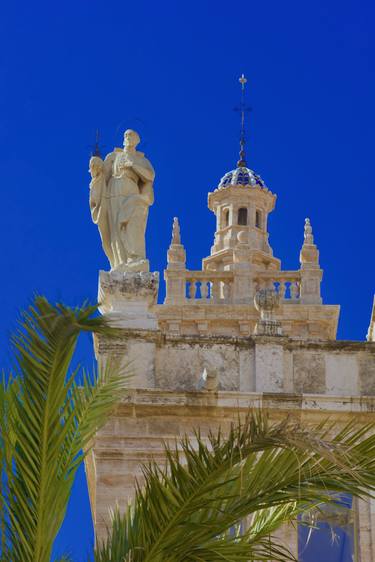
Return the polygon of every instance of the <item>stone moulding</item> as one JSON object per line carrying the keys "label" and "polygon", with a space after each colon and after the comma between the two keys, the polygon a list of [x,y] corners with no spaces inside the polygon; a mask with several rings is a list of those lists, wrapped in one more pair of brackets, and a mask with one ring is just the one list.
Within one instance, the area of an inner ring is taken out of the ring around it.
{"label": "stone moulding", "polygon": [[256,343],[270,344],[274,343],[281,346],[290,351],[297,349],[304,349],[343,352],[356,352],[365,351],[375,355],[375,342],[356,341],[348,340],[335,340],[317,341],[313,339],[300,340],[283,335],[283,337],[277,336],[259,335],[243,336],[230,336],[214,334],[197,335],[193,334],[179,335],[169,334],[165,334],[158,330],[141,330],[123,328],[118,338],[109,338],[93,335],[99,350],[102,352],[119,348],[126,344],[128,339],[132,339],[146,341],[151,341],[160,346],[167,342],[172,343],[201,344],[199,345],[222,344],[235,345],[240,347],[253,348]]}
{"label": "stone moulding", "polygon": [[290,411],[295,410],[296,413],[301,414],[301,409],[306,412],[318,412],[323,410],[326,414],[331,413],[336,413],[344,416],[348,414],[356,415],[361,413],[366,415],[364,419],[368,421],[368,413],[375,417],[375,396],[346,396],[298,393],[256,392],[220,391],[213,393],[204,393],[197,391],[180,391],[160,389],[129,389],[128,395],[119,406],[113,418],[117,418],[123,415],[128,416],[129,408],[138,407],[141,413],[143,406],[148,413],[155,408],[153,415],[165,415],[161,408],[171,415],[179,415],[181,408],[188,408],[193,413],[202,414],[201,408],[209,408],[203,413],[207,415],[211,414],[216,417],[220,412],[222,408],[244,413],[248,412],[250,408],[276,409]]}

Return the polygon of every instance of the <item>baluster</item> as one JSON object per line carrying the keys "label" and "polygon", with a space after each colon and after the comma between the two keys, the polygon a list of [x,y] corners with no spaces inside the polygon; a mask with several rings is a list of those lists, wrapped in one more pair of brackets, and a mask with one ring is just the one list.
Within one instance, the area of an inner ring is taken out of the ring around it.
{"label": "baluster", "polygon": [[298,286],[296,282],[292,282],[290,285],[290,298],[292,299],[296,299],[298,294]]}
{"label": "baluster", "polygon": [[300,298],[300,294],[301,284],[298,280],[298,282],[296,282],[297,289],[297,293],[296,298]]}
{"label": "baluster", "polygon": [[223,282],[223,296],[225,300],[225,301],[229,301],[231,292],[231,286],[230,282]]}
{"label": "baluster", "polygon": [[196,282],[195,280],[191,280],[190,282],[189,293],[189,298],[193,300],[194,300],[196,296]]}
{"label": "baluster", "polygon": [[285,298],[286,290],[286,285],[285,281],[280,281],[279,286],[279,298],[282,300],[286,299]]}
{"label": "baluster", "polygon": [[211,298],[212,298],[214,302],[218,302],[220,299],[220,282],[216,280],[215,280],[211,282]]}
{"label": "baluster", "polygon": [[208,286],[207,281],[202,281],[201,284],[200,288],[201,296],[202,299],[207,299],[208,295]]}
{"label": "baluster", "polygon": [[196,284],[195,299],[201,299],[201,283],[200,281],[196,281],[195,286]]}

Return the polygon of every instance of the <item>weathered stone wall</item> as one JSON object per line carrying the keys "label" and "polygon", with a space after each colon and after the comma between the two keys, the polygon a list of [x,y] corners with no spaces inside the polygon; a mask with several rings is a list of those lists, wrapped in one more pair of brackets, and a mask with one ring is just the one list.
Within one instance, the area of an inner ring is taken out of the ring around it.
{"label": "weathered stone wall", "polygon": [[165,335],[158,331],[123,331],[123,337],[113,340],[101,338],[97,341],[97,355],[104,361],[110,356],[118,358],[125,370],[135,374],[130,384],[134,388],[154,388],[191,391],[196,389],[204,369],[215,373],[218,380],[218,389],[224,391],[304,393],[355,396],[375,396],[375,343],[338,341],[320,342],[299,341],[284,337],[238,337]]}
{"label": "weathered stone wall", "polygon": [[[96,532],[99,539],[105,536],[110,510],[117,504],[123,509],[133,496],[135,479],[142,479],[141,465],[152,458],[163,464],[163,442],[173,442],[177,438],[186,434],[193,438],[194,429],[199,428],[203,437],[211,430],[228,430],[232,422],[245,415],[250,407],[264,407],[275,421],[288,414],[295,417],[305,424],[317,422],[328,415],[337,421],[337,427],[351,419],[360,424],[375,418],[375,397],[352,397],[324,396],[315,394],[303,395],[244,392],[183,392],[159,390],[135,390],[129,390],[129,395],[101,431],[96,436],[92,453],[85,462]],[[374,538],[371,529],[375,528],[374,507],[366,502],[360,502],[358,510],[362,550],[362,562],[369,562],[375,559]],[[296,549],[297,536],[295,528],[289,528],[287,536],[288,545]]]}
{"label": "weathered stone wall", "polygon": [[[142,479],[141,465],[152,458],[162,464],[164,459],[163,444],[186,434],[194,440],[194,430],[199,428],[203,435],[220,428],[224,431],[251,407],[264,407],[276,421],[287,414],[295,416],[305,423],[317,422],[329,415],[335,417],[338,425],[354,418],[358,424],[366,423],[375,416],[375,342],[359,342],[303,340],[284,336],[276,337],[200,333],[194,334],[171,333],[162,329],[132,329],[122,328],[117,338],[96,337],[95,350],[100,364],[114,358],[125,371],[133,375],[129,382],[129,395],[95,439],[93,450],[86,462],[90,496],[97,538],[105,537],[110,511],[117,503],[123,509],[134,494],[135,479]],[[357,501],[358,547],[362,562],[375,561],[375,510],[372,503]],[[279,531],[289,546],[297,554],[297,532],[294,526]],[[215,375],[217,384],[214,391],[206,391],[201,384],[204,370]]]}

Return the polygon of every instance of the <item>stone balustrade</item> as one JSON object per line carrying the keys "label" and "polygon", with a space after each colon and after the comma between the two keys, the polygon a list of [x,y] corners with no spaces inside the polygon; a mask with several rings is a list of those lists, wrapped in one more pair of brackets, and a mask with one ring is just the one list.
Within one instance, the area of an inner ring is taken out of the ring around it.
{"label": "stone balustrade", "polygon": [[[166,288],[166,304],[233,304],[237,303],[235,292],[236,272],[231,271],[171,270],[165,270]],[[301,295],[302,276],[300,271],[274,271],[255,272],[248,277],[253,280],[253,287],[250,291],[249,298],[251,303],[256,290],[272,288],[279,294],[281,303],[301,303]]]}
{"label": "stone balustrade", "polygon": [[166,304],[180,304],[184,303],[188,304],[192,303],[199,304],[224,304],[231,303],[233,298],[233,273],[229,272],[182,270],[165,270],[166,290]]}
{"label": "stone balustrade", "polygon": [[218,272],[196,271],[185,271],[185,281],[187,289],[186,297],[188,302],[194,302],[199,301],[199,304],[210,303],[224,304],[232,302],[233,282],[233,272]]}
{"label": "stone balustrade", "polygon": [[255,275],[256,290],[267,288],[272,288],[279,294],[281,302],[282,301],[297,303],[300,299],[301,287],[301,275],[299,271],[270,271],[266,272],[263,272],[256,276]]}

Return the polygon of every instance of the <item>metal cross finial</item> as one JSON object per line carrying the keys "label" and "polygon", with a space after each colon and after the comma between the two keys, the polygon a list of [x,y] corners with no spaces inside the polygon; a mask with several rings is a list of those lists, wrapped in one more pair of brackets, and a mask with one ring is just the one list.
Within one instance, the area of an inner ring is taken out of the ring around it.
{"label": "metal cross finial", "polygon": [[243,73],[239,79],[240,84],[241,82],[242,88],[243,90],[245,86],[245,85],[247,82],[247,80]]}
{"label": "metal cross finial", "polygon": [[99,141],[100,136],[99,129],[96,130],[95,142],[92,146],[92,156],[96,156],[101,158],[100,146]]}
{"label": "metal cross finial", "polygon": [[239,154],[240,158],[237,163],[237,167],[245,167],[247,166],[245,158],[245,145],[246,141],[245,124],[245,112],[250,110],[250,108],[246,106],[245,101],[245,86],[247,82],[247,79],[243,73],[239,79],[241,86],[241,102],[240,107],[236,109],[241,112],[241,121],[240,144],[240,150]]}

